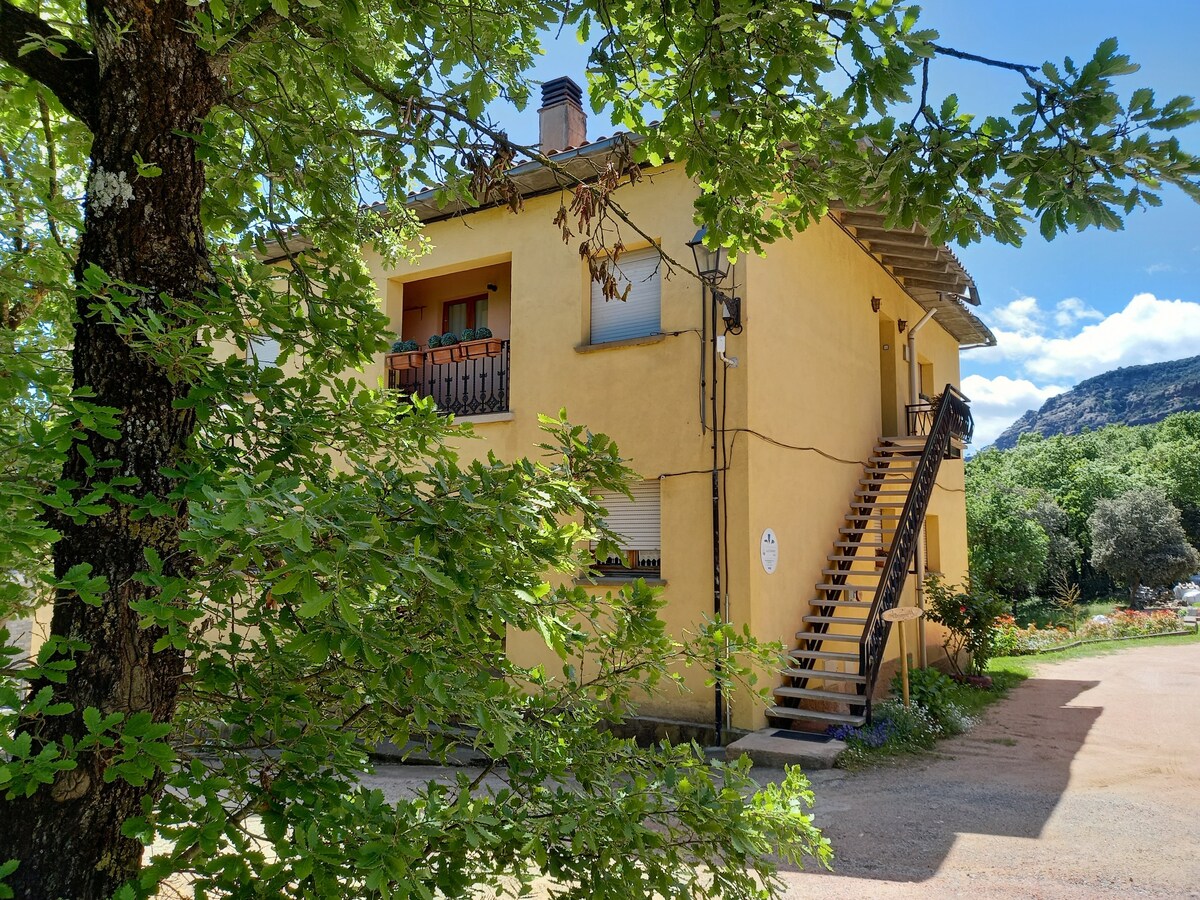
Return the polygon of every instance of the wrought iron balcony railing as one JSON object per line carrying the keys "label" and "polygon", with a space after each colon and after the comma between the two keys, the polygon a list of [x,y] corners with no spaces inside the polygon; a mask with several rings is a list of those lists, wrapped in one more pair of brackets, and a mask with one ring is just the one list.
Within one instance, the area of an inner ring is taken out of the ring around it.
{"label": "wrought iron balcony railing", "polygon": [[387,361],[387,386],[416,396],[432,398],[441,412],[461,416],[506,412],[510,411],[509,378],[510,341],[499,341],[500,349],[497,354],[435,363],[433,350],[418,354],[389,354]]}

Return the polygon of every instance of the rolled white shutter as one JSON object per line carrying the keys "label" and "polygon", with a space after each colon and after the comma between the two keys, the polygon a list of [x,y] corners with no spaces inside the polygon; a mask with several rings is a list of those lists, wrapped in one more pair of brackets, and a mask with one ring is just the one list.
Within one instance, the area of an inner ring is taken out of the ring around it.
{"label": "rolled white shutter", "polygon": [[600,283],[593,282],[591,288],[591,343],[600,343],[656,334],[660,331],[661,278],[660,273],[661,259],[657,251],[650,249],[622,254],[616,264],[619,294],[628,283],[630,288],[626,300],[605,300]]}
{"label": "rolled white shutter", "polygon": [[656,551],[661,549],[661,527],[660,486],[658,481],[647,481],[631,485],[632,502],[621,493],[601,493],[598,498],[608,511],[605,521],[609,528],[621,536],[620,545],[622,550]]}

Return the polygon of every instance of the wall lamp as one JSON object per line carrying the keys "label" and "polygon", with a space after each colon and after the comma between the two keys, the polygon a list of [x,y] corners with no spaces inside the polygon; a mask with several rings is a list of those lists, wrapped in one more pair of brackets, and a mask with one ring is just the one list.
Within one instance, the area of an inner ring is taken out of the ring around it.
{"label": "wall lamp", "polygon": [[704,243],[707,231],[706,226],[700,228],[688,244],[693,253],[697,274],[709,285],[713,287],[725,280],[729,272],[728,250],[722,246],[715,248],[706,247]]}
{"label": "wall lamp", "polygon": [[717,288],[728,276],[730,267],[727,247],[708,248],[704,243],[707,231],[706,226],[700,228],[687,244],[692,250],[697,273],[711,291],[713,302],[718,305],[726,332],[740,333],[742,329],[741,308],[741,298],[730,296]]}
{"label": "wall lamp", "polygon": [[873,312],[877,313],[880,311],[882,302],[881,298],[873,296],[870,301],[872,310]]}
{"label": "wall lamp", "polygon": [[897,325],[899,333],[903,334],[906,329],[908,324],[906,319],[900,319],[897,321]]}

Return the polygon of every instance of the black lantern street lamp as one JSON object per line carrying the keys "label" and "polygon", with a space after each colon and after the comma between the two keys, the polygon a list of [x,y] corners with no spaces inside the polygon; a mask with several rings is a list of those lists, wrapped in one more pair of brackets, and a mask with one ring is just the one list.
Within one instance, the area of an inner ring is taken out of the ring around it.
{"label": "black lantern street lamp", "polygon": [[692,250],[696,266],[697,274],[708,284],[714,286],[719,284],[727,277],[729,269],[728,250],[722,246],[712,249],[705,246],[704,241],[707,226],[700,228],[688,245]]}

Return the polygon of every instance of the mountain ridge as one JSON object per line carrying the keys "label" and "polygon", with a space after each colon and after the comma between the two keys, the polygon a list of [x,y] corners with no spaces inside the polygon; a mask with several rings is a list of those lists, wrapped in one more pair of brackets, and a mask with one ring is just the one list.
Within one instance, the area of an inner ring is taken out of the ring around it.
{"label": "mountain ridge", "polygon": [[998,449],[1009,449],[1015,446],[1020,435],[1033,432],[1046,436],[1081,433],[1085,428],[1094,429],[1112,424],[1142,425],[1155,423],[1174,413],[1200,410],[1200,355],[1178,360],[1118,368],[1082,381],[1066,392],[1050,398],[1037,410],[1028,410],[1002,433],[991,445]]}

